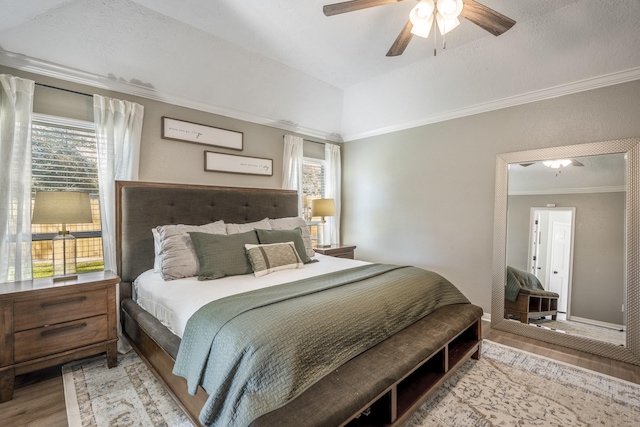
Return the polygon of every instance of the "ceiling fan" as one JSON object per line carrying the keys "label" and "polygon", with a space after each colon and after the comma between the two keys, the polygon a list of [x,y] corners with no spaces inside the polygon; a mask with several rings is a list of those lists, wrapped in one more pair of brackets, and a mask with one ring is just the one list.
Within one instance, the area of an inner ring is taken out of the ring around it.
{"label": "ceiling fan", "polygon": [[[515,21],[473,0],[419,0],[417,5],[412,9],[409,20],[397,37],[386,56],[397,56],[402,54],[411,40],[413,35],[428,37],[434,20],[443,35],[460,24],[457,17],[461,16],[472,22],[496,36],[505,32],[514,25]],[[406,0],[353,0],[344,2],[326,5],[322,8],[326,17],[392,3],[398,3]]]}

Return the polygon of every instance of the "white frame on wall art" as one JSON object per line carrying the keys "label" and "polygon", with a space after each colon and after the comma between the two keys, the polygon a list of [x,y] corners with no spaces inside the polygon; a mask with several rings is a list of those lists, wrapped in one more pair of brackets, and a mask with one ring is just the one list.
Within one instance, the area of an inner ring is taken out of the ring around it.
{"label": "white frame on wall art", "polygon": [[161,138],[165,139],[188,142],[207,145],[241,151],[243,150],[243,133],[215,127],[171,118],[162,116]]}
{"label": "white frame on wall art", "polygon": [[246,156],[205,151],[205,171],[221,172],[241,174],[273,176],[273,159]]}

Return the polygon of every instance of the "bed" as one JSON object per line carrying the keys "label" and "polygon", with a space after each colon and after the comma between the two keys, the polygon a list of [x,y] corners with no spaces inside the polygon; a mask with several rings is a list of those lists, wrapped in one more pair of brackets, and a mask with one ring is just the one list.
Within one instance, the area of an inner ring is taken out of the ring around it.
{"label": "bed", "polygon": [[[171,323],[169,314],[163,317],[162,310],[145,309],[140,305],[150,294],[140,284],[144,275],[153,277],[156,255],[151,228],[172,224],[203,225],[223,221],[227,224],[257,223],[266,219],[285,221],[297,215],[297,193],[289,190],[255,189],[120,181],[116,183],[117,253],[118,272],[122,280],[120,292],[122,328],[135,350],[163,383],[194,424],[199,425],[203,409],[213,397],[197,384],[191,396],[184,378],[173,373],[186,353],[191,331],[199,333],[207,328],[196,328],[191,325],[203,309],[189,305],[193,302],[183,296],[194,294],[206,283],[185,277],[178,294],[164,296],[164,301],[191,307],[186,310],[188,319]],[[321,426],[400,425],[467,359],[480,357],[482,309],[469,303],[458,302],[434,306],[428,315],[414,319],[407,315],[410,323],[380,340],[374,336],[382,326],[375,325],[364,331],[353,341],[366,346],[308,382],[282,404],[237,425],[266,426]],[[277,277],[294,277],[299,281],[268,285],[256,292],[278,292],[287,288],[299,290],[302,283],[309,286],[318,281],[333,282],[332,292],[346,292],[338,298],[330,297],[320,306],[343,313],[358,312],[355,320],[367,317],[365,298],[351,310],[339,309],[338,301],[357,283],[365,282],[359,278],[348,281],[345,276],[359,274],[371,274],[366,280],[376,282],[381,292],[390,287],[387,278],[400,274],[424,274],[413,267],[384,266],[316,255],[319,261],[291,271],[279,271],[260,278],[268,282]],[[237,298],[245,301],[247,295],[263,298],[250,289]],[[229,283],[239,283],[247,278],[226,277]],[[305,325],[306,315],[291,323]],[[253,307],[248,312],[255,316],[263,315]],[[235,297],[226,297],[214,302],[221,304]],[[323,285],[322,292],[310,291],[314,296],[326,294]],[[385,314],[376,312],[371,321]],[[292,314],[301,308],[291,305]],[[323,269],[329,267],[335,270],[327,274]],[[264,311],[265,321],[273,316]],[[279,329],[266,326],[265,332]],[[365,343],[373,335],[370,347]],[[322,330],[333,331],[333,325]],[[171,281],[165,286],[171,290]],[[232,284],[231,288],[245,286]],[[156,287],[164,286],[161,280]]]}
{"label": "bed", "polygon": [[514,317],[519,319],[521,323],[527,324],[531,318],[537,318],[551,316],[552,320],[556,320],[557,316],[559,294],[550,291],[546,291],[536,276],[528,272],[520,270],[507,265],[507,279],[505,285],[505,295],[504,314],[507,319]]}

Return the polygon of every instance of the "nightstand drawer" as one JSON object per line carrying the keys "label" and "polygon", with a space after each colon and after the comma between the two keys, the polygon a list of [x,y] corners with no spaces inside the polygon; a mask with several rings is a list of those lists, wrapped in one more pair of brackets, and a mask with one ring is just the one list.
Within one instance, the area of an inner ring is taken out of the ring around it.
{"label": "nightstand drawer", "polygon": [[88,291],[58,295],[51,297],[17,301],[14,304],[14,331],[22,331],[47,325],[50,325],[107,313],[107,308],[106,289],[97,289]]}
{"label": "nightstand drawer", "polygon": [[16,363],[76,348],[106,340],[108,334],[107,315],[93,317],[15,333],[14,338],[14,357]]}
{"label": "nightstand drawer", "polygon": [[354,251],[357,246],[341,245],[333,245],[329,247],[314,248],[314,252],[325,255],[338,258],[343,258],[354,259]]}
{"label": "nightstand drawer", "polygon": [[353,251],[345,251],[347,252],[336,253],[332,253],[331,255],[332,257],[341,258],[354,259],[354,256]]}

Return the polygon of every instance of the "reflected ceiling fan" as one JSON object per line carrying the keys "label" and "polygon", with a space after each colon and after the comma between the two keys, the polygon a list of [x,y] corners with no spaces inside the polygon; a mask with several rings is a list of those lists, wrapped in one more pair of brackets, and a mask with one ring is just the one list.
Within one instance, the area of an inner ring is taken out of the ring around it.
{"label": "reflected ceiling fan", "polygon": [[[575,159],[557,159],[559,160],[546,161],[542,161],[543,165],[552,168],[556,169],[567,166],[571,165],[580,167],[585,165],[584,164]],[[530,162],[526,163],[520,163],[520,166],[527,167],[535,163],[536,162]]]}
{"label": "reflected ceiling fan", "polygon": [[[412,9],[408,21],[385,56],[398,56],[402,54],[415,34],[427,38],[433,27],[434,35],[436,25],[443,36],[459,24],[458,16],[461,16],[474,23],[497,37],[508,30],[514,25],[515,21],[473,0],[419,0],[417,5]],[[392,3],[398,3],[406,0],[353,0],[344,2],[326,5],[322,8],[326,17]]]}

